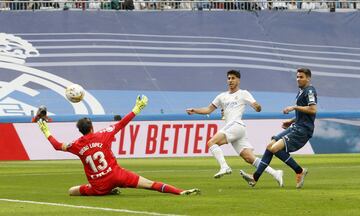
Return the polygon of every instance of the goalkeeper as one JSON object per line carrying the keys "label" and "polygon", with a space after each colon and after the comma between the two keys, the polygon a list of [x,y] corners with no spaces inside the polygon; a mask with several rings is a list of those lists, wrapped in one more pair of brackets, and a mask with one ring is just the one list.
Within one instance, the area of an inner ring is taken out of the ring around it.
{"label": "goalkeeper", "polygon": [[133,110],[117,123],[95,133],[90,118],[83,118],[77,121],[77,127],[83,136],[69,144],[59,143],[50,132],[46,120],[42,119],[38,120],[38,124],[41,130],[52,145],[57,150],[70,152],[78,156],[81,160],[88,180],[88,184],[74,186],[69,189],[69,194],[73,196],[81,196],[79,195],[90,196],[105,195],[118,192],[118,187],[123,188],[137,188],[155,190],[164,193],[170,193],[178,195],[183,195],[198,194],[200,189],[183,190],[160,182],[154,182],[125,169],[119,166],[111,150],[111,144],[114,139],[115,134],[119,132],[123,128],[137,115],[146,107],[149,99],[145,96],[138,96]]}

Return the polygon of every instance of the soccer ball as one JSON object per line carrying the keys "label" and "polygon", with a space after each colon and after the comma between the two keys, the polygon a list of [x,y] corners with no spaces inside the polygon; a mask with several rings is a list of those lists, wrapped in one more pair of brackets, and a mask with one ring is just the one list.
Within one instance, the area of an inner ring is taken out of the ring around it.
{"label": "soccer ball", "polygon": [[73,103],[77,103],[81,101],[84,97],[85,95],[85,91],[82,86],[81,86],[77,84],[73,84],[69,86],[66,89],[65,93],[66,97],[69,101]]}

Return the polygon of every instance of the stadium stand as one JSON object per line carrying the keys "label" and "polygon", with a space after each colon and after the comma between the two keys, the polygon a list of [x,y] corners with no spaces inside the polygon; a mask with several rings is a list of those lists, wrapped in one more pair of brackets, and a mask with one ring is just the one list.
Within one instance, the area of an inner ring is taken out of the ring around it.
{"label": "stadium stand", "polygon": [[85,0],[8,0],[2,0],[0,3],[0,10],[249,10],[253,11],[262,10],[306,10],[329,11],[334,12],[335,10],[342,11],[352,11],[360,9],[360,2],[357,0],[346,1],[348,0],[333,1],[317,0],[291,1],[275,0],[271,1],[261,0],[250,0],[244,1],[234,0],[230,1],[218,0],[194,0],[138,0],[93,0],[89,1]]}

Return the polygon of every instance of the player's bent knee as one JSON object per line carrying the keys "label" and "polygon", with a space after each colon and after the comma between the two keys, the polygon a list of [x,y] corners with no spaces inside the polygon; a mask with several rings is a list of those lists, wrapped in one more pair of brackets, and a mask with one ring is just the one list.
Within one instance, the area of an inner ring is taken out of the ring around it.
{"label": "player's bent knee", "polygon": [[222,146],[220,145],[226,144],[228,143],[226,138],[225,134],[219,132],[217,133],[211,138],[210,139],[207,143],[207,146],[210,147],[216,144],[217,145]]}
{"label": "player's bent knee", "polygon": [[70,196],[81,196],[80,190],[80,186],[73,186],[75,187],[71,187],[68,191]]}
{"label": "player's bent knee", "polygon": [[141,176],[140,176],[138,181],[137,188],[150,189],[152,186],[154,182]]}
{"label": "player's bent knee", "polygon": [[207,142],[207,146],[210,147],[216,144],[218,145],[222,145],[221,144],[216,142],[216,139],[212,138]]}
{"label": "player's bent knee", "polygon": [[270,143],[269,142],[266,149],[270,151],[271,151],[271,150],[273,146],[276,142],[276,140],[272,139]]}
{"label": "player's bent knee", "polygon": [[268,150],[271,152],[272,152],[272,148],[274,143],[272,143],[272,142],[268,144],[266,148]]}
{"label": "player's bent knee", "polygon": [[210,147],[214,145],[215,143],[210,141],[210,140],[207,142],[207,146]]}

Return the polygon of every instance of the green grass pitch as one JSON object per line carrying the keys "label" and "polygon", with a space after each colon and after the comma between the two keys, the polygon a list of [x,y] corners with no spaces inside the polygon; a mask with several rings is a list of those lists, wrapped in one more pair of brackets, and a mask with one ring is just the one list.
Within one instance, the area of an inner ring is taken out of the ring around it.
{"label": "green grass pitch", "polygon": [[[269,215],[342,215],[360,215],[360,154],[342,154],[340,155],[328,155],[294,156],[300,164],[310,169],[303,189],[295,189],[295,177],[293,171],[277,159],[274,159],[271,165],[275,168],[284,170],[285,188],[279,188],[276,183],[268,174],[264,174],[254,189],[250,188],[242,179],[239,173],[240,168],[252,173],[254,168],[248,165],[239,158],[235,157],[227,157],[228,163],[233,169],[233,174],[219,179],[213,179],[213,174],[219,169],[213,157],[205,158],[127,159],[118,160],[120,165],[152,180],[160,181],[186,189],[197,187],[201,189],[202,194],[198,196],[178,196],[167,194],[162,194],[155,191],[128,189],[122,189],[121,195],[116,195],[100,197],[71,197],[67,195],[67,188],[87,182],[79,160],[52,161],[0,162],[0,216],[37,215],[48,215],[52,216],[61,215],[73,216],[112,215],[152,215],[172,215],[252,215],[256,216]],[[41,205],[37,203],[21,203],[20,200],[72,205],[64,206]],[[77,206],[84,206],[99,207],[99,209],[74,208]],[[112,209],[130,210],[135,212],[117,212]],[[5,199],[18,200],[14,202],[5,201]]]}

